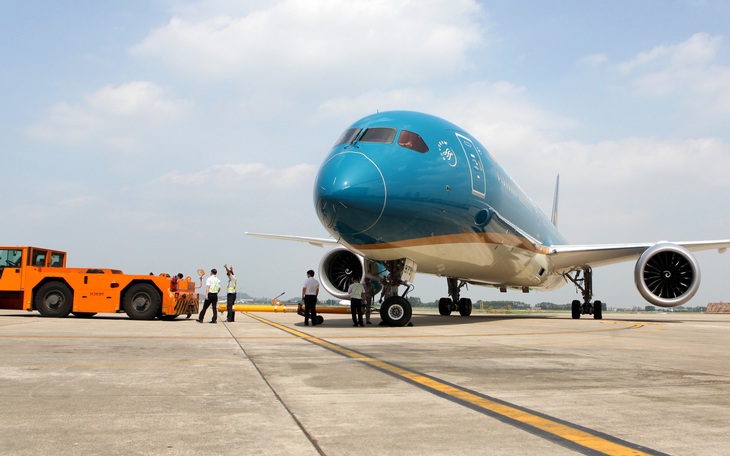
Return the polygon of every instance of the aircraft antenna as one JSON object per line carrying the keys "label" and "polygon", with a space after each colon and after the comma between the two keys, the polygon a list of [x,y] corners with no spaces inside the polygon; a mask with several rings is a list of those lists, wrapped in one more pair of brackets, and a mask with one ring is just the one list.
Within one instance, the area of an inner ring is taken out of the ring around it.
{"label": "aircraft antenna", "polygon": [[556,180],[554,196],[552,211],[551,218],[551,222],[556,228],[558,224],[558,211],[559,189],[559,175],[558,173]]}

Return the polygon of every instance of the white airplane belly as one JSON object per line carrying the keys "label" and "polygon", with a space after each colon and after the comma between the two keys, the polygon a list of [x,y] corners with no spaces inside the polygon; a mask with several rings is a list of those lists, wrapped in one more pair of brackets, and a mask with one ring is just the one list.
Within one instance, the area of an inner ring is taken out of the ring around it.
{"label": "white airplane belly", "polygon": [[396,260],[402,258],[408,258],[416,263],[418,272],[447,277],[456,277],[464,280],[499,286],[549,289],[557,288],[566,282],[560,277],[552,274],[553,271],[545,254],[514,247],[488,243],[450,243],[441,244],[369,249],[357,249],[361,254],[376,261]]}

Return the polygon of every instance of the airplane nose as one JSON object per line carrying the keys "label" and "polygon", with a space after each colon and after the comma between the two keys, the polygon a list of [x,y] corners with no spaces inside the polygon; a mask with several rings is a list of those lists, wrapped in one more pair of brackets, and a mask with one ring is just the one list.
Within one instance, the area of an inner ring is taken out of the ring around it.
{"label": "airplane nose", "polygon": [[314,198],[318,216],[325,227],[331,232],[335,232],[341,235],[351,235],[363,233],[375,226],[383,213],[386,201],[385,181],[378,167],[366,156],[359,152],[343,152],[330,157],[320,168],[315,185]]}

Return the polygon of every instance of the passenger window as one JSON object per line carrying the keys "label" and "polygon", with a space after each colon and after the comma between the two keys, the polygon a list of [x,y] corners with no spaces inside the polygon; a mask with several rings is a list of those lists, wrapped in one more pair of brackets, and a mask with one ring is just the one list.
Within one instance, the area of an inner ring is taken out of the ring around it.
{"label": "passenger window", "polygon": [[343,144],[349,144],[353,142],[357,137],[361,130],[360,128],[350,128],[345,131],[340,137],[334,145],[337,146]]}
{"label": "passenger window", "polygon": [[424,153],[428,151],[428,147],[423,139],[418,134],[405,130],[403,130],[400,135],[398,140],[398,144],[403,147],[409,148],[418,152]]}
{"label": "passenger window", "polygon": [[396,130],[392,128],[380,127],[367,129],[359,141],[363,142],[392,143],[395,137]]}

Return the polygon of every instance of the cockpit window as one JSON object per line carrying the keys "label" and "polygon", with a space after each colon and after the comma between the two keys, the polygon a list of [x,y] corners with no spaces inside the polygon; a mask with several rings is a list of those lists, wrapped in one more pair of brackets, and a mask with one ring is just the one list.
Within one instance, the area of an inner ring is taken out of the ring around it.
{"label": "cockpit window", "polygon": [[361,128],[350,128],[345,131],[339,138],[335,144],[337,146],[343,144],[348,144],[353,142],[361,131]]}
{"label": "cockpit window", "polygon": [[398,140],[398,145],[423,153],[427,152],[429,150],[428,147],[421,137],[417,134],[406,130],[402,130]]}
{"label": "cockpit window", "polygon": [[395,137],[396,130],[394,128],[376,127],[374,128],[370,128],[366,130],[360,139],[361,142],[392,143]]}

